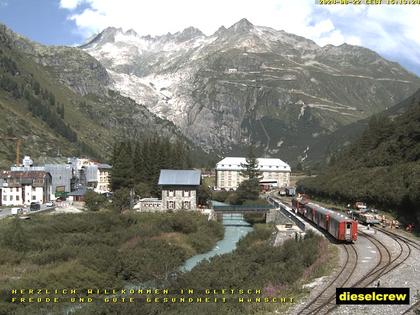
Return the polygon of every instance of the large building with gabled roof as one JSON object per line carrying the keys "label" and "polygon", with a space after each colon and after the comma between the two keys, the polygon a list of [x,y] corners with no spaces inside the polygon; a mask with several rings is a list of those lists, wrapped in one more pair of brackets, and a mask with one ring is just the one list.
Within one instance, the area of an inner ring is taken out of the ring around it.
{"label": "large building with gabled roof", "polygon": [[[279,187],[284,187],[289,186],[291,169],[289,165],[283,161],[277,158],[257,158],[258,164],[261,175],[260,183],[262,186]],[[246,162],[246,158],[242,157],[227,157],[216,164],[216,189],[232,190],[236,190],[240,183],[245,179],[239,174],[245,169],[243,166]]]}

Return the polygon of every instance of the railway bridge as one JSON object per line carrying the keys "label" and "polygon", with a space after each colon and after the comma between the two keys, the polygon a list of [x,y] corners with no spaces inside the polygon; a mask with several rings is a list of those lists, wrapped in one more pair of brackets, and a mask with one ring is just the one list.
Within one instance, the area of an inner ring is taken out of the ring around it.
{"label": "railway bridge", "polygon": [[213,209],[216,216],[218,220],[225,218],[229,215],[229,219],[237,218],[243,221],[243,214],[259,214],[264,215],[264,219],[268,218],[267,217],[267,213],[276,206],[271,205],[229,205],[225,204],[223,205],[213,205]]}

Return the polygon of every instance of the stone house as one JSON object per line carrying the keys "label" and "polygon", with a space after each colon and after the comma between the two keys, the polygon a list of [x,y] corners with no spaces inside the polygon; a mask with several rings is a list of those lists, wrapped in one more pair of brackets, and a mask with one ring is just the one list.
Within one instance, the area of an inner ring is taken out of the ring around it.
{"label": "stone house", "polygon": [[197,191],[201,182],[201,171],[197,170],[161,170],[158,184],[162,187],[162,209],[171,210],[197,210]]}

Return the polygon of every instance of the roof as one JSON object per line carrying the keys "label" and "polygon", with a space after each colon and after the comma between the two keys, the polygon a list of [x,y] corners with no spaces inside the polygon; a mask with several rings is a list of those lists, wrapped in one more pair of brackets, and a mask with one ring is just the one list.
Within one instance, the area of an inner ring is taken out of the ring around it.
{"label": "roof", "polygon": [[112,169],[112,166],[108,164],[104,163],[101,163],[97,164],[97,167],[100,169]]}
{"label": "roof", "polygon": [[80,188],[80,189],[73,191],[67,194],[67,196],[83,196],[85,195],[87,191],[86,188]]}
{"label": "roof", "polygon": [[195,186],[200,185],[201,175],[201,171],[197,170],[164,170],[166,169],[160,171],[160,175],[158,185],[182,185]]}
{"label": "roof", "polygon": [[310,202],[306,205],[320,213],[327,214],[332,218],[333,218],[340,222],[343,221],[352,220],[345,215],[326,208],[320,206],[316,204]]}
{"label": "roof", "polygon": [[[261,171],[281,171],[290,172],[291,170],[289,165],[283,161],[277,158],[259,158],[257,159],[260,172]],[[240,171],[244,169],[240,164],[246,164],[246,157],[227,157],[222,160],[216,164],[216,170],[231,170]]]}
{"label": "roof", "polygon": [[44,184],[47,177],[51,178],[51,175],[49,173],[42,171],[3,171],[0,176],[3,180],[3,187],[7,182],[7,187],[11,188],[16,187],[20,187],[23,185],[31,185],[34,187],[42,187]]}
{"label": "roof", "polygon": [[38,179],[42,179],[49,174],[47,173],[49,172],[41,171],[3,171],[1,175],[1,176],[3,179],[10,178],[16,178],[23,179],[21,178]]}

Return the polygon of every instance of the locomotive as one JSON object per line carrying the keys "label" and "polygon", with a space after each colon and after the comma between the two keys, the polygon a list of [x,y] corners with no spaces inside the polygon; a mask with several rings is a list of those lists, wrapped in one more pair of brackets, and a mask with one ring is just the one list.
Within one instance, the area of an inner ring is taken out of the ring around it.
{"label": "locomotive", "polygon": [[305,198],[292,198],[292,206],[293,210],[327,232],[334,238],[339,241],[352,242],[357,240],[357,222],[349,218],[344,215],[329,209],[327,209],[316,204],[309,202],[309,200]]}

